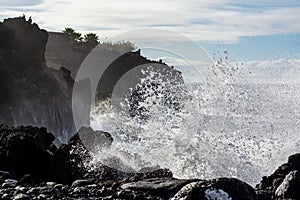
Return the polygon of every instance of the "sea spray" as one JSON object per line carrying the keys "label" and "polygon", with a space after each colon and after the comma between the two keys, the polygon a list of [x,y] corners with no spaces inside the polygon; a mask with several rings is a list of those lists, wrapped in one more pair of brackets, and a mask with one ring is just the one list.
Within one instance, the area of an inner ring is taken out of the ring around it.
{"label": "sea spray", "polygon": [[[300,114],[298,105],[300,85],[294,84],[288,84],[249,81],[247,74],[252,66],[245,66],[224,60],[216,63],[216,67],[222,68],[223,73],[221,78],[222,82],[217,84],[205,83],[186,83],[180,101],[181,108],[177,110],[163,105],[160,92],[166,92],[166,90],[159,90],[156,96],[150,95],[146,102],[139,104],[147,108],[147,119],[141,121],[140,116],[130,116],[128,96],[116,110],[111,104],[104,109],[99,106],[95,107],[91,115],[91,125],[96,129],[101,129],[111,132],[115,139],[112,149],[113,156],[119,156],[114,152],[124,150],[131,154],[138,154],[145,162],[139,163],[124,161],[127,165],[136,170],[153,165],[159,165],[170,169],[177,178],[212,178],[224,176],[237,177],[251,184],[257,183],[261,176],[269,174],[274,170],[276,166],[285,161],[287,156],[295,152],[300,143],[298,135]],[[144,81],[157,82],[162,81],[165,86],[172,87],[172,83],[168,85],[167,80],[162,80],[159,75],[157,80],[150,74]],[[150,94],[154,89],[150,87]],[[169,98],[175,94],[171,92]],[[260,71],[261,75],[266,72]]]}

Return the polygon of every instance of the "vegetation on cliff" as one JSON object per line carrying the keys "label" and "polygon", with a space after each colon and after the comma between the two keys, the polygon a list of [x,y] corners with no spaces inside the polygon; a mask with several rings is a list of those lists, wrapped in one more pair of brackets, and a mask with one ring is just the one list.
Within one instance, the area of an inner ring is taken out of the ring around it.
{"label": "vegetation on cliff", "polygon": [[74,46],[82,47],[90,49],[95,47],[99,45],[105,49],[108,50],[119,50],[132,51],[136,50],[136,46],[132,43],[128,41],[123,41],[113,42],[108,40],[106,41],[100,41],[99,37],[97,34],[93,33],[88,33],[84,35],[81,33],[74,30],[73,28],[68,27],[63,30],[63,33],[68,34],[70,39]]}

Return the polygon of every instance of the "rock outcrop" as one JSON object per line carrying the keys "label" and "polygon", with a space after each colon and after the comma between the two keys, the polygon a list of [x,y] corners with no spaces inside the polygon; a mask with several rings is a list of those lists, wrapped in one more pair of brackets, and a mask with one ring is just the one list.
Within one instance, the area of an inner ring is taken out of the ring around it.
{"label": "rock outcrop", "polygon": [[101,131],[94,131],[92,128],[88,127],[81,127],[77,133],[71,137],[67,144],[64,144],[60,147],[65,149],[69,152],[74,155],[79,155],[82,160],[86,163],[88,163],[92,161],[94,155],[101,151],[103,151],[103,149],[109,149],[113,141],[112,137],[109,133]]}
{"label": "rock outcrop", "polygon": [[256,188],[258,195],[258,199],[264,200],[271,199],[300,199],[300,195],[299,191],[300,183],[299,171],[300,171],[300,153],[292,155],[288,158],[288,162],[278,167],[278,169],[271,175],[267,177],[263,177],[262,181],[256,186]]}
{"label": "rock outcrop", "polygon": [[25,127],[21,126],[16,128],[5,126],[7,125],[0,125],[0,168],[11,173],[15,178],[20,179],[30,173],[31,178],[37,182],[46,180],[53,181],[58,181],[64,183],[69,183],[80,177],[84,170],[82,162],[78,155],[73,155],[66,149],[62,147],[57,149],[53,142],[55,138],[53,134],[49,133],[45,128],[41,128],[29,126]]}
{"label": "rock outcrop", "polygon": [[68,138],[75,132],[74,124],[72,119],[71,98],[73,83],[69,70],[63,68],[56,70],[48,68],[45,61],[45,52],[48,34],[45,30],[41,30],[38,25],[22,17],[7,19],[0,23],[0,70],[2,75],[0,78],[0,89],[1,93],[0,102],[0,123],[4,123],[10,125],[28,125],[43,126],[53,133],[63,142],[67,142]]}
{"label": "rock outcrop", "polygon": [[299,188],[300,184],[300,172],[297,170],[293,171],[292,171],[287,175],[286,175],[283,181],[276,190],[275,192],[275,196],[276,198],[287,199],[300,199],[300,192]]}
{"label": "rock outcrop", "polygon": [[171,199],[174,200],[188,200],[209,199],[207,200],[214,199],[226,199],[226,200],[230,199],[256,200],[256,194],[254,189],[249,185],[237,179],[233,178],[219,178],[219,179],[200,181],[196,181],[186,185]]}
{"label": "rock outcrop", "polygon": [[46,62],[48,66],[48,67],[59,70],[62,66],[63,67],[71,71],[71,78],[75,79],[78,70],[80,66],[88,54],[92,49],[93,48],[82,48],[79,46],[75,46],[70,38],[68,34],[64,33],[56,32],[48,32],[49,38],[48,36],[48,41],[46,47],[45,56]]}

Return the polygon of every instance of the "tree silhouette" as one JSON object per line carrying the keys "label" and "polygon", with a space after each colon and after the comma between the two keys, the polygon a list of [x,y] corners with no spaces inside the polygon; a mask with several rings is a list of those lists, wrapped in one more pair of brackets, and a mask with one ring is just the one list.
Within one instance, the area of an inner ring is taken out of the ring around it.
{"label": "tree silhouette", "polygon": [[89,33],[85,35],[84,34],[84,38],[83,41],[87,47],[94,47],[98,45],[99,43],[99,37],[94,33]]}
{"label": "tree silhouette", "polygon": [[76,31],[72,28],[66,28],[63,30],[63,34],[64,33],[68,34],[70,38],[74,43],[78,43],[82,42],[82,34],[77,32],[74,32]]}
{"label": "tree silhouette", "polygon": [[128,41],[120,41],[116,42],[108,41],[104,41],[100,42],[99,39],[98,35],[94,33],[87,33],[83,37],[81,33],[77,32],[72,28],[67,27],[62,32],[68,34],[71,40],[75,47],[91,49],[99,45],[103,48],[111,51],[113,50],[122,52],[127,51],[132,51],[136,49],[138,48],[132,43]]}

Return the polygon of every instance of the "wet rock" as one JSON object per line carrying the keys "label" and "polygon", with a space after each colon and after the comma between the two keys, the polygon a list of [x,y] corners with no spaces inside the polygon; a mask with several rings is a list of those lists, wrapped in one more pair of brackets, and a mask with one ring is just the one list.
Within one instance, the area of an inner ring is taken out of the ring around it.
{"label": "wet rock", "polygon": [[88,189],[85,187],[76,187],[73,189],[73,193],[84,195],[84,194],[88,194]]}
{"label": "wet rock", "polygon": [[283,181],[276,190],[275,192],[275,196],[276,198],[289,199],[300,199],[300,189],[299,191],[300,183],[300,172],[297,170],[293,171],[292,171],[287,175],[286,176]]}
{"label": "wet rock", "polygon": [[28,195],[20,193],[20,194],[17,195],[12,199],[17,200],[31,200],[31,197]]}
{"label": "wet rock", "polygon": [[107,193],[107,191],[105,187],[101,188],[100,190],[96,191],[96,197],[101,197],[108,196]]}
{"label": "wet rock", "polygon": [[122,184],[121,187],[123,190],[140,191],[147,192],[150,194],[154,194],[159,197],[164,198],[169,198],[173,196],[185,185],[193,181],[194,180],[181,180],[173,178],[151,178],[153,179],[148,179],[140,181]]}
{"label": "wet rock", "polygon": [[168,169],[164,168],[166,169],[157,169],[149,171],[144,170],[143,174],[142,172],[143,179],[156,178],[171,177],[173,177],[173,173]]}
{"label": "wet rock", "polygon": [[18,186],[16,187],[15,188],[15,192],[20,193],[26,193],[27,192],[27,188],[26,187]]}
{"label": "wet rock", "polygon": [[95,131],[90,127],[81,127],[78,131],[78,136],[80,139],[83,145],[84,146],[88,149],[87,150],[93,154],[95,154],[104,149],[110,147],[113,141],[113,139],[111,135],[109,133],[101,131]]}
{"label": "wet rock", "polygon": [[71,187],[79,187],[86,186],[93,183],[93,181],[88,179],[83,179],[85,180],[77,180],[72,183]]}
{"label": "wet rock", "polygon": [[51,180],[60,183],[66,184],[70,184],[74,181],[78,179],[81,179],[85,173],[85,168],[82,160],[80,156],[76,154],[71,154],[67,145],[62,145],[55,153],[53,158],[51,161],[49,168],[50,174],[52,174],[52,178],[47,180]]}
{"label": "wet rock", "polygon": [[11,178],[11,177],[10,173],[6,171],[1,171],[0,169],[0,180],[3,179],[7,179]]}
{"label": "wet rock", "polygon": [[117,193],[118,198],[125,199],[134,199],[135,195],[134,197],[134,192],[130,190],[125,190],[127,189],[123,190],[122,190]]}
{"label": "wet rock", "polygon": [[62,194],[68,195],[69,193],[69,187],[68,186],[64,186],[60,189],[59,189]]}
{"label": "wet rock", "polygon": [[31,186],[35,184],[36,182],[36,181],[33,176],[29,174],[26,174],[20,179],[18,184],[22,185],[26,185]]}
{"label": "wet rock", "polygon": [[48,152],[53,150],[50,146],[54,140],[55,137],[44,128],[39,128],[30,126],[24,127],[22,126],[17,128],[1,127],[0,130],[0,145],[2,148],[3,156],[1,160],[3,160],[6,162],[0,163],[0,168],[7,169],[11,171],[17,175],[17,176],[21,177],[25,174],[30,173],[38,175],[44,175],[48,165],[51,157]]}
{"label": "wet rock", "polygon": [[290,156],[289,156],[288,160],[288,164],[292,165],[291,166],[291,168],[298,169],[300,169],[300,153],[295,153],[297,154],[294,154]]}
{"label": "wet rock", "polygon": [[51,187],[46,186],[39,188],[39,193],[46,194],[51,194],[53,190],[53,188]]}
{"label": "wet rock", "polygon": [[28,193],[26,194],[35,195],[39,194],[40,190],[40,188],[32,187],[34,188],[30,188],[27,192]]}
{"label": "wet rock", "polygon": [[46,182],[46,186],[53,187],[58,183],[55,182]]}
{"label": "wet rock", "polygon": [[81,140],[78,133],[77,133],[71,137],[67,144],[68,145],[63,145],[63,148],[67,149],[71,154],[75,155],[79,155],[81,159],[85,162],[88,162],[92,160],[93,159],[92,155],[84,145]]}
{"label": "wet rock", "polygon": [[16,186],[18,182],[17,180],[11,179],[6,179],[2,185],[3,188],[12,187],[16,187]]}
{"label": "wet rock", "polygon": [[49,197],[48,196],[44,194],[41,194],[36,197],[35,198],[35,199],[40,200],[45,200]]}
{"label": "wet rock", "polygon": [[272,198],[271,199],[271,194],[270,193],[263,190],[258,190],[256,191],[257,195],[257,199],[260,200],[271,200]]}
{"label": "wet rock", "polygon": [[245,183],[237,179],[233,178],[219,178],[221,179],[216,179],[205,181],[200,181],[191,183],[183,187],[171,200],[188,200],[209,199],[235,199],[252,200],[256,200],[256,195],[255,191],[252,187]]}
{"label": "wet rock", "polygon": [[112,136],[109,133],[101,131],[94,131],[92,128],[88,127],[81,127],[78,132],[70,138],[67,145],[63,145],[60,149],[65,149],[63,150],[70,152],[71,156],[79,157],[83,162],[87,164],[93,160],[93,154],[99,153],[99,152],[104,150],[110,148],[111,144],[112,144],[113,140]]}
{"label": "wet rock", "polygon": [[87,178],[90,178],[97,177],[97,179],[102,181],[111,180],[118,181],[122,180],[124,176],[124,172],[119,171],[115,169],[111,168],[107,166],[101,165],[94,165],[92,170],[88,173],[86,174]]}
{"label": "wet rock", "polygon": [[54,185],[54,188],[59,190],[63,190],[61,189],[65,186],[62,184],[58,184]]}
{"label": "wet rock", "polygon": [[[2,194],[1,200],[2,199],[10,199],[10,195],[6,193]],[[1,193],[0,195],[1,197]]]}
{"label": "wet rock", "polygon": [[[288,179],[292,178],[292,179],[292,183],[293,187],[298,184],[300,184],[291,177],[294,177],[291,175],[295,173],[294,171],[300,171],[300,154],[299,153],[289,156],[288,161],[288,162],[283,164],[276,169],[274,173],[269,176],[265,177],[263,177],[262,181],[258,184],[256,185],[256,189],[259,195],[258,194],[258,199],[261,200],[269,199],[273,199],[280,198],[277,196],[282,196],[283,194],[287,195],[284,188],[286,188],[288,184]],[[280,190],[278,190],[278,189],[280,185]],[[287,176],[289,173],[290,175],[291,176]],[[290,174],[291,172],[293,172],[294,173]],[[297,175],[298,173],[294,174],[296,175]],[[298,185],[299,189],[300,185]],[[282,183],[285,182],[284,184]],[[260,194],[265,194],[263,195]]]}
{"label": "wet rock", "polygon": [[0,164],[0,169],[6,169],[15,174],[18,179],[22,178],[21,181],[22,184],[33,185],[36,183],[43,181],[52,181],[70,184],[75,180],[81,178],[84,168],[81,158],[77,155],[71,155],[68,148],[63,145],[58,149],[53,145],[54,137],[51,133],[47,132],[46,128],[41,128],[29,126],[21,126],[16,128],[5,126],[0,126],[0,156],[1,156],[0,160],[4,160]]}

